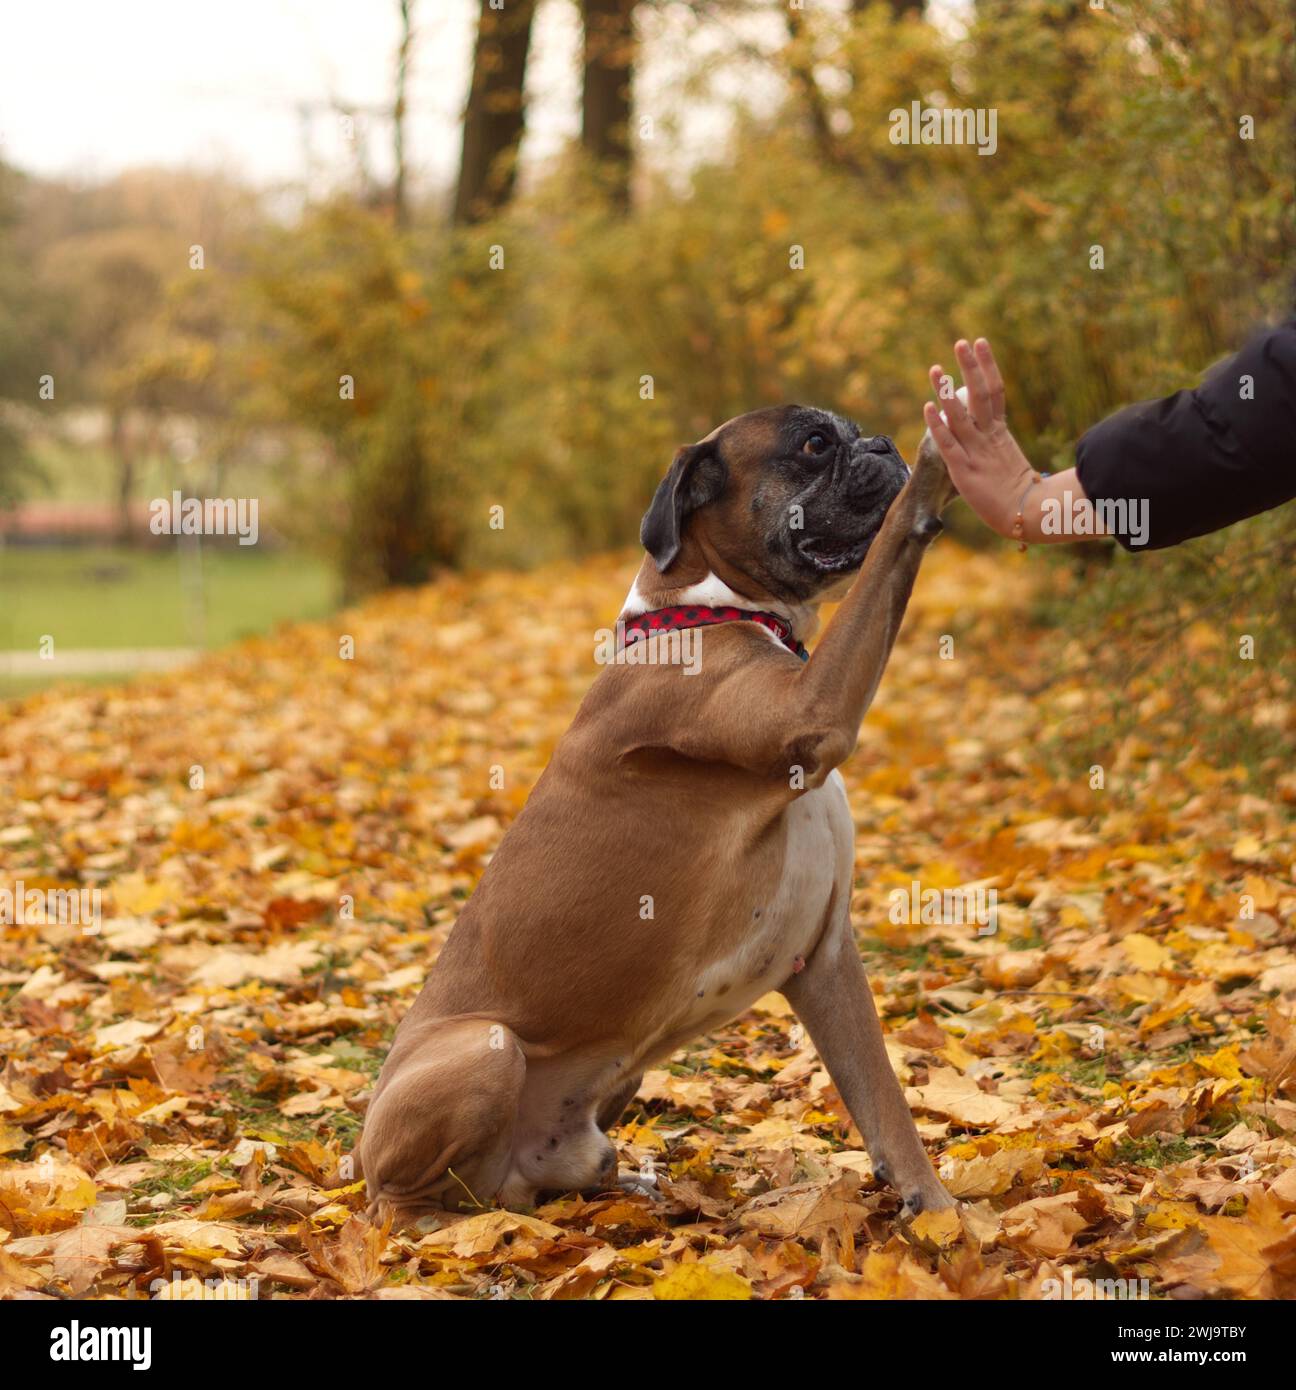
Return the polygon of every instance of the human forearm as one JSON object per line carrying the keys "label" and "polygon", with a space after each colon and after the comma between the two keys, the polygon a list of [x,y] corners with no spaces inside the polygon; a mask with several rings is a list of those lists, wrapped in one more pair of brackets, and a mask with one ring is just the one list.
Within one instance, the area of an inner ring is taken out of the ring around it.
{"label": "human forearm", "polygon": [[1102,537],[1109,534],[1102,517],[1086,494],[1074,468],[1057,473],[1042,475],[1039,483],[1029,488],[1022,509],[1022,541],[1033,544],[1063,543]]}
{"label": "human forearm", "polygon": [[1160,549],[1220,529],[1296,497],[1296,321],[1296,316],[1252,336],[1238,353],[1214,365],[1198,387],[1126,407],[1087,430],[1076,445],[1076,475],[1120,544],[1133,552]]}

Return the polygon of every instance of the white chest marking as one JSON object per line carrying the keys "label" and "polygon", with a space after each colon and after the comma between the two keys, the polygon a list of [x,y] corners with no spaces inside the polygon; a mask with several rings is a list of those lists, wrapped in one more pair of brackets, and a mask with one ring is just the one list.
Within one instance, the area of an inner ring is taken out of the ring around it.
{"label": "white chest marking", "polygon": [[[775,989],[794,972],[796,960],[809,955],[822,928],[835,887],[842,910],[848,910],[854,867],[854,828],[841,775],[834,769],[823,786],[801,796],[785,811],[786,849],[782,873],[774,893],[736,951],[706,967],[696,984],[698,1016],[709,1019],[720,1013],[730,1018],[770,990]],[[730,986],[722,996],[718,992],[723,986]]]}
{"label": "white chest marking", "polygon": [[[686,606],[757,608],[777,614],[788,622],[794,635],[801,640],[814,633],[817,625],[816,609],[807,605],[793,605],[767,598],[757,602],[738,593],[713,573],[709,572],[703,580],[670,593],[671,605]],[[621,619],[628,619],[649,610],[650,602],[641,592],[636,578],[628,593],[620,614]],[[762,631],[777,647],[783,645],[778,636],[770,629],[762,627]]]}

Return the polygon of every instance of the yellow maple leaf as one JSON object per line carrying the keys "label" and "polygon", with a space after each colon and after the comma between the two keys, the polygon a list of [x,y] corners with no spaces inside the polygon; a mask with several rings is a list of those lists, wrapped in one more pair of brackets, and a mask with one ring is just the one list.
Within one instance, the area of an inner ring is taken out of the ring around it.
{"label": "yellow maple leaf", "polygon": [[653,1282],[653,1297],[659,1300],[741,1301],[751,1299],[751,1286],[749,1281],[732,1270],[709,1262],[705,1258],[694,1263],[677,1265]]}
{"label": "yellow maple leaf", "polygon": [[146,916],[175,900],[176,892],[174,887],[165,883],[151,882],[140,874],[127,874],[116,879],[111,886],[111,897],[118,915]]}
{"label": "yellow maple leaf", "polygon": [[1173,962],[1172,954],[1158,942],[1142,933],[1135,932],[1128,935],[1122,939],[1121,945],[1130,962],[1139,970],[1155,972],[1166,968]]}

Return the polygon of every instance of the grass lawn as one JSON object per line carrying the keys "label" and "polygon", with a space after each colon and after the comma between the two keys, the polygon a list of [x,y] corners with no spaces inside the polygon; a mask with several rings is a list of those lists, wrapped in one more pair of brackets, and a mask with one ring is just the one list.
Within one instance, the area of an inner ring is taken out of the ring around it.
{"label": "grass lawn", "polygon": [[[52,635],[57,648],[219,646],[243,636],[262,632],[285,620],[306,620],[326,615],[337,603],[337,585],[331,570],[318,559],[295,552],[237,548],[205,549],[202,555],[202,593],[200,609],[177,550],[139,551],[121,547],[45,548],[7,548],[0,550],[0,650],[36,651],[42,635]],[[40,678],[0,677],[0,695],[18,695],[50,683]]]}

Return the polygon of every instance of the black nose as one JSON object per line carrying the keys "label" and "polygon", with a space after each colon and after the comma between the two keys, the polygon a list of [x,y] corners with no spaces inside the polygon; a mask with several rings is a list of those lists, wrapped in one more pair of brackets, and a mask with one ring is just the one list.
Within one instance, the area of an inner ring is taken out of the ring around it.
{"label": "black nose", "polygon": [[852,453],[852,465],[844,484],[851,503],[857,509],[889,504],[904,486],[908,472],[891,438],[883,434],[869,438],[856,440]]}

